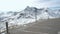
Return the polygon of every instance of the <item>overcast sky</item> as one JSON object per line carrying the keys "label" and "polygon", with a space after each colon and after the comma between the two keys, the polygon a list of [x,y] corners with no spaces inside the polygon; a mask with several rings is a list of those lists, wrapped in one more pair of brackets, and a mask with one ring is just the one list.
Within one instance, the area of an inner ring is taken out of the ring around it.
{"label": "overcast sky", "polygon": [[0,11],[17,11],[22,10],[27,6],[38,7],[36,8],[45,7],[60,7],[60,0],[0,0]]}

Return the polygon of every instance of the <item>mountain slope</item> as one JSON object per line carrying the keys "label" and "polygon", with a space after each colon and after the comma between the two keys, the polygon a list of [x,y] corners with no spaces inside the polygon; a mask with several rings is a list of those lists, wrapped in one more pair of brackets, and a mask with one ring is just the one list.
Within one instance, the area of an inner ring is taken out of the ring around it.
{"label": "mountain slope", "polygon": [[[42,20],[42,19],[53,19],[53,18],[60,18],[60,9],[57,10],[54,10],[50,8],[40,8],[40,9],[36,8],[36,7],[29,7],[28,5],[25,9],[19,12],[12,12],[12,11],[6,13],[0,13],[1,16],[0,16],[0,23],[2,23],[2,25],[0,26],[1,29],[1,26],[2,26],[2,28],[4,28],[6,20],[9,24],[10,27],[11,25],[23,25],[23,24],[31,23],[34,22],[35,20],[40,20],[40,19]],[[2,25],[4,25],[3,27]],[[4,24],[3,24],[4,23]]]}
{"label": "mountain slope", "polygon": [[[11,29],[9,30],[10,34],[58,34],[58,33],[60,30],[60,18],[55,18],[57,19],[50,19],[42,21],[38,20],[37,22],[30,23],[28,24],[24,24],[27,26],[20,26],[17,28]],[[60,33],[59,32],[59,34],[60,34]]]}

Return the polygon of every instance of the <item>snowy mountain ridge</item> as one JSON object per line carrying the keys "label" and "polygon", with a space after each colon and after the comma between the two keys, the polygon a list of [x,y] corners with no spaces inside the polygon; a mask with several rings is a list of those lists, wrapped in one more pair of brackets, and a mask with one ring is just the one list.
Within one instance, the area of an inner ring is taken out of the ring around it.
{"label": "snowy mountain ridge", "polygon": [[[41,8],[39,9],[35,7],[31,7],[27,6],[25,9],[19,12],[11,12],[13,11],[2,13],[4,12],[0,13],[0,25],[1,23],[0,28],[6,28],[5,27],[5,22],[7,21],[9,24],[9,26],[14,25],[21,25],[34,22],[34,21],[42,19],[49,19],[56,18],[60,18],[60,9],[56,10],[55,10],[48,8]],[[3,30],[4,29],[2,29],[2,30]]]}
{"label": "snowy mountain ridge", "polygon": [[43,19],[54,18],[59,18],[60,16],[60,10],[53,10],[49,8],[41,8],[39,9],[35,7],[31,7],[27,6],[25,9],[19,12],[12,12],[12,11],[5,13],[0,13],[1,17],[0,15],[0,20],[6,18],[12,18],[17,19],[24,18],[29,19],[27,18],[31,19],[35,19],[36,16],[38,20],[39,19]]}

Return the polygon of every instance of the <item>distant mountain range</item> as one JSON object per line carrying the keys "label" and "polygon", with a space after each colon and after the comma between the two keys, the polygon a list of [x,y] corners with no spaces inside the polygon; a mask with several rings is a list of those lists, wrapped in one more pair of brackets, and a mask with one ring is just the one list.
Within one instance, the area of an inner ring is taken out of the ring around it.
{"label": "distant mountain range", "polygon": [[[41,8],[39,9],[35,7],[31,7],[27,6],[25,9],[19,12],[14,12],[10,11],[5,13],[4,12],[0,13],[0,20],[2,20],[4,18],[10,18],[15,16],[17,19],[24,18],[29,19],[27,18],[34,19],[36,14],[37,18],[39,17],[39,19],[41,19],[45,18],[43,19],[48,18],[52,18],[50,17],[55,18],[60,17],[60,9],[56,10],[54,10],[50,8]],[[19,16],[18,17],[18,15],[19,15]]]}
{"label": "distant mountain range", "polygon": [[[51,8],[41,8],[39,9],[35,7],[31,7],[27,6],[24,10],[17,12],[10,11],[8,12],[4,12],[6,13],[2,12],[0,14],[0,30],[1,28],[5,28],[5,22],[8,22],[9,24],[9,26],[14,25],[21,25],[34,22],[34,21],[39,20],[47,19],[60,18],[60,9],[55,9],[55,10]],[[2,30],[3,30],[4,29],[2,29]]]}
{"label": "distant mountain range", "polygon": [[21,22],[22,25],[22,23],[26,24],[24,23],[35,21],[35,19],[39,20],[40,19],[47,19],[56,18],[60,18],[60,9],[54,9],[56,10],[49,8],[41,8],[39,9],[35,7],[31,7],[27,6],[25,9],[19,12],[13,12],[11,11],[7,12],[3,13],[5,12],[0,13],[0,21],[4,21],[2,22],[8,21],[12,23],[13,20],[14,24],[16,21],[17,23]]}

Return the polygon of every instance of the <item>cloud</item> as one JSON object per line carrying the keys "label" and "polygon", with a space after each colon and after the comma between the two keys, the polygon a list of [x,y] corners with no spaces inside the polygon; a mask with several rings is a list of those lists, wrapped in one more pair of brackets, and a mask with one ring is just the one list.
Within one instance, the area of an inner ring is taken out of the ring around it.
{"label": "cloud", "polygon": [[32,5],[35,0],[0,0],[0,10],[5,11],[9,11],[12,10],[10,11],[22,10],[28,5]]}
{"label": "cloud", "polygon": [[[36,1],[37,3],[38,4],[41,6],[45,7],[60,7],[60,0],[40,0]],[[43,6],[43,5],[44,5],[45,6]]]}
{"label": "cloud", "polygon": [[59,6],[60,8],[60,0],[0,0],[0,10],[7,11],[5,10],[9,11],[12,10],[13,11],[18,10],[22,10],[27,6],[31,6],[40,8],[41,7],[58,7]]}
{"label": "cloud", "polygon": [[43,3],[52,1],[50,0],[39,0],[39,2]]}

